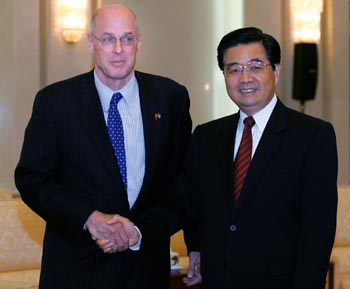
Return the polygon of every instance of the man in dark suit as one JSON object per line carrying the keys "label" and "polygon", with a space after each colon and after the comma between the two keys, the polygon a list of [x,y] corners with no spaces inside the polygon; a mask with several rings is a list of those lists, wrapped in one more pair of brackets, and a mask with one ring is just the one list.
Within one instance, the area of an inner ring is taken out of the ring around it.
{"label": "man in dark suit", "polygon": [[[160,237],[165,230],[153,230],[158,227],[171,227],[181,215],[196,222],[199,229],[198,239],[189,248],[201,270],[191,278],[185,278],[186,283],[197,283],[202,278],[202,289],[325,289],[326,275],[336,227],[337,189],[337,158],[335,133],[331,123],[286,108],[274,93],[280,74],[280,46],[273,37],[256,28],[243,28],[232,32],[223,37],[218,47],[218,64],[224,75],[227,91],[233,101],[240,109],[238,113],[201,125],[195,129],[185,162],[183,174],[175,184],[176,193],[169,204],[147,214],[155,219],[140,220],[136,223],[142,234],[142,242],[148,243]],[[242,162],[243,157],[240,151],[246,151],[250,162],[245,178]],[[245,129],[244,121],[248,116],[253,117],[252,127]],[[241,190],[236,190],[239,180],[243,180]],[[162,214],[168,218],[156,218]],[[250,142],[250,146],[242,145]]]}
{"label": "man in dark suit", "polygon": [[[141,36],[134,13],[121,4],[105,5],[94,14],[88,40],[89,49],[95,56],[95,70],[51,85],[37,92],[32,115],[26,130],[21,156],[15,172],[15,182],[23,200],[47,222],[44,243],[39,289],[141,289],[145,288],[163,289],[168,287],[170,267],[169,246],[170,238],[165,238],[146,249],[129,248],[129,240],[121,227],[107,224],[115,213],[133,219],[156,204],[169,191],[169,187],[181,169],[191,132],[192,123],[189,112],[189,97],[185,87],[167,78],[134,71],[136,56],[141,44]],[[119,146],[123,147],[124,167],[122,175],[119,155],[114,150],[110,136],[114,123],[110,124],[110,101],[116,93],[121,96],[117,106],[122,123],[123,141]],[[110,239],[117,247],[117,254],[104,254],[92,239]],[[126,182],[122,182],[125,172]]]}

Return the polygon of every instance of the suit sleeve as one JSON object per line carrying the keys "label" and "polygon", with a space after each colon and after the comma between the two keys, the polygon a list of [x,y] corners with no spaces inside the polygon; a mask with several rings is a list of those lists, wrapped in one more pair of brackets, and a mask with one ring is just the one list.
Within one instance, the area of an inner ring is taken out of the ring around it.
{"label": "suit sleeve", "polygon": [[[175,180],[184,169],[184,161],[188,147],[188,145],[191,135],[192,123],[191,118],[189,112],[189,99],[187,90],[184,88],[185,91],[181,93],[184,97],[185,101],[181,104],[181,111],[180,115],[183,116],[179,118],[177,127],[176,132],[176,136],[175,141],[173,145],[173,152],[174,152],[172,160],[173,168],[171,172],[170,179]],[[188,251],[191,251],[193,247],[192,244],[195,243],[197,227],[194,222],[183,222],[182,226],[184,233],[184,237],[185,241]],[[176,231],[176,229],[172,231]],[[170,183],[173,184],[173,182]]]}
{"label": "suit sleeve", "polygon": [[74,242],[78,242],[84,232],[82,229],[85,221],[94,209],[88,206],[81,200],[75,199],[73,194],[69,194],[68,188],[63,187],[60,181],[60,165],[62,152],[59,146],[57,127],[55,127],[53,102],[48,101],[47,93],[40,91],[35,98],[32,115],[25,132],[24,141],[19,162],[15,170],[15,182],[23,200],[27,205],[47,222],[47,225],[66,238]]}
{"label": "suit sleeve", "polygon": [[178,86],[176,94],[179,97],[175,98],[182,101],[177,105],[179,107],[177,121],[175,129],[175,135],[172,150],[171,164],[172,164],[169,174],[169,183],[172,184],[176,178],[180,173],[183,169],[183,164],[184,160],[188,147],[191,136],[192,130],[192,122],[189,110],[190,106],[190,102],[188,92],[186,88],[182,86]]}
{"label": "suit sleeve", "polygon": [[180,229],[184,228],[185,239],[188,251],[199,251],[199,244],[198,229],[199,221],[198,184],[198,169],[197,171],[198,160],[197,162],[199,150],[198,143],[197,127],[194,133],[189,146],[184,163],[184,168],[182,172],[175,182],[171,189],[171,193],[166,196],[159,206],[153,208],[140,217],[135,222],[142,232],[142,246],[152,246],[155,242],[166,239]]}
{"label": "suit sleeve", "polygon": [[325,284],[325,277],[328,269],[330,256],[334,240],[336,227],[337,195],[337,173],[338,167],[337,160],[336,139],[333,127],[328,123],[324,123],[316,132],[313,138],[313,142],[305,158],[304,166],[302,170],[300,183],[302,186],[301,191],[300,232],[298,242],[298,248],[294,289],[319,288],[324,288]]}

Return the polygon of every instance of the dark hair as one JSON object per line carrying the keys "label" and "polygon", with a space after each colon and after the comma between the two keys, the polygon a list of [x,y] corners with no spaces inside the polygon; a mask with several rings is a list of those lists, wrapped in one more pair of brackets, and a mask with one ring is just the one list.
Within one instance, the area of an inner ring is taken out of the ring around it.
{"label": "dark hair", "polygon": [[281,55],[281,51],[280,46],[278,42],[275,38],[270,35],[263,33],[263,31],[257,28],[253,27],[247,27],[245,28],[237,29],[225,35],[221,40],[218,46],[217,51],[217,58],[219,67],[223,72],[224,68],[224,58],[226,53],[228,49],[236,46],[241,44],[260,43],[262,44],[265,50],[266,56],[270,62],[273,70],[275,70],[275,64],[280,64]]}

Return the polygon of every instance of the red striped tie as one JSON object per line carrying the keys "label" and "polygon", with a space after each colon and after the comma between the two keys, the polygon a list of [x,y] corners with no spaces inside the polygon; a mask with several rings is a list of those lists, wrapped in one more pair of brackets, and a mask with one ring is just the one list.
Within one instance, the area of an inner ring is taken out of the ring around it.
{"label": "red striped tie", "polygon": [[250,164],[252,153],[252,136],[251,129],[255,122],[254,118],[250,116],[244,119],[245,128],[244,129],[241,142],[235,159],[234,166],[234,196],[235,206],[237,206],[240,194],[248,168]]}

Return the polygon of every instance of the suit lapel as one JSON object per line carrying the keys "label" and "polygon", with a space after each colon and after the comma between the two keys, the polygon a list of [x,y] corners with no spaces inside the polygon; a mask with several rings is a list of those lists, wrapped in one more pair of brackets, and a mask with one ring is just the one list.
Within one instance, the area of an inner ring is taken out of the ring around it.
{"label": "suit lapel", "polygon": [[237,214],[242,206],[243,206],[249,195],[253,191],[255,186],[266,167],[278,149],[281,144],[282,138],[282,133],[285,129],[285,119],[284,112],[285,112],[283,104],[278,100],[278,101],[271,115],[252,160],[241,192],[240,199],[237,209],[234,214]]}
{"label": "suit lapel", "polygon": [[217,176],[219,180],[218,185],[223,193],[226,199],[226,203],[228,206],[228,210],[231,210],[234,204],[233,191],[233,160],[235,136],[237,128],[239,118],[239,114],[237,113],[226,119],[223,125],[219,127],[219,133],[217,154],[218,168],[219,175]]}
{"label": "suit lapel", "polygon": [[144,189],[147,185],[152,177],[155,166],[157,162],[157,151],[159,150],[160,142],[159,138],[161,134],[160,132],[164,124],[163,118],[167,118],[160,109],[158,99],[159,101],[159,95],[148,83],[145,79],[143,73],[135,71],[135,74],[138,82],[139,88],[141,110],[142,114],[144,135],[145,145],[145,171],[144,180],[138,197],[134,206],[135,207],[143,195]]}
{"label": "suit lapel", "polygon": [[93,72],[88,73],[86,78],[82,81],[79,93],[75,97],[77,108],[77,114],[89,138],[96,148],[96,150],[105,163],[113,178],[117,178],[118,191],[124,192],[125,200],[127,202],[126,194],[124,188],[112,147],[110,141],[104,117],[102,108],[96,88],[94,84],[94,76]]}

